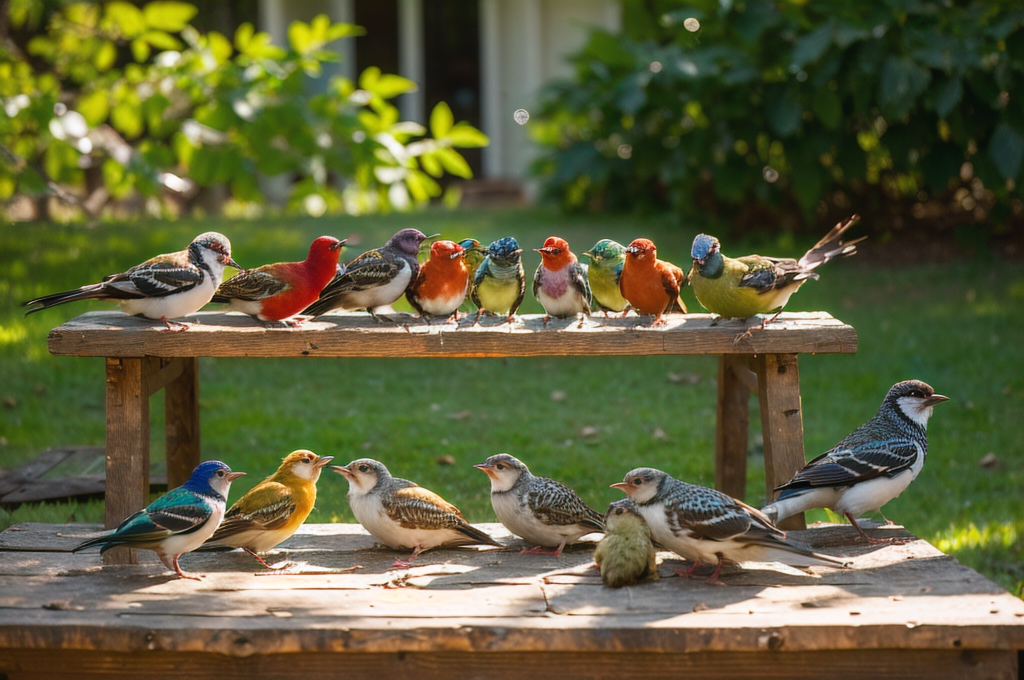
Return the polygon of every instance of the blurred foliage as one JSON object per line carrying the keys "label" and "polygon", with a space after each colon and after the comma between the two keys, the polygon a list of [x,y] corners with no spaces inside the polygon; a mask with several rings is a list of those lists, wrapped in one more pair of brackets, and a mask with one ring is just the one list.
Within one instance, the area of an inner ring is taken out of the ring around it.
{"label": "blurred foliage", "polygon": [[162,198],[193,196],[197,188],[225,184],[236,201],[256,204],[264,201],[257,176],[289,175],[289,209],[316,215],[327,212],[370,213],[421,205],[443,193],[438,181],[445,173],[468,178],[472,171],[457,149],[487,145],[487,136],[464,122],[455,123],[449,106],[442,102],[433,109],[428,130],[418,123],[400,120],[393,98],[417,88],[413,81],[369,67],[354,81],[340,76],[313,83],[339,55],[326,48],[333,41],[362,34],[360,26],[332,22],[324,15],[288,26],[288,47],[273,45],[270,35],[243,23],[231,38],[213,30],[204,35],[188,24],[199,10],[185,2],[155,1],[140,7],[126,2],[86,3],[43,3],[30,0],[11,0],[8,16],[12,32],[31,36],[23,46],[8,38],[0,47],[0,201],[18,194],[41,196],[53,194],[94,214],[111,198],[142,194],[150,211],[166,215],[172,204]]}
{"label": "blurred foliage", "polygon": [[996,230],[1024,217],[1022,165],[1024,158],[1024,100],[1010,94],[1024,89],[1024,8],[997,0],[949,1],[881,0],[874,2],[687,0],[626,0],[623,35],[594,31],[585,47],[570,58],[575,76],[547,87],[535,136],[550,151],[535,165],[548,190],[570,209],[665,209],[691,216],[713,213],[747,219],[768,215],[797,227],[854,210],[891,222],[991,223]]}

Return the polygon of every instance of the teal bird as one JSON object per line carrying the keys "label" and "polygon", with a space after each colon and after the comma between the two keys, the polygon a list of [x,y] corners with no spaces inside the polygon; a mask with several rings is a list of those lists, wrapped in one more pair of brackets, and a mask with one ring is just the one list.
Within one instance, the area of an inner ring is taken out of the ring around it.
{"label": "teal bird", "polygon": [[653,543],[651,530],[639,512],[635,502],[626,498],[611,503],[605,516],[605,536],[598,545],[594,555],[595,561],[599,567],[603,583],[608,587],[615,588],[631,585],[645,579],[658,580],[656,553]]}
{"label": "teal bird", "polygon": [[855,214],[837,225],[798,260],[790,258],[776,258],[754,255],[734,259],[721,254],[719,239],[700,233],[694,240],[691,253],[693,264],[690,274],[690,282],[697,300],[709,311],[723,318],[747,318],[755,315],[775,312],[774,316],[762,322],[762,326],[774,320],[786,305],[790,297],[806,280],[819,278],[816,268],[836,257],[852,255],[856,252],[856,245],[866,236],[844,244],[839,237],[859,219]]}
{"label": "teal bird", "polygon": [[625,259],[625,246],[609,239],[601,239],[590,250],[582,252],[592,260],[588,272],[589,281],[594,300],[607,317],[608,312],[625,312],[630,305],[620,292],[619,281]]}
{"label": "teal bird", "polygon": [[525,273],[521,258],[522,250],[514,237],[504,237],[491,243],[488,249],[488,253],[479,266],[474,277],[471,293],[471,298],[476,305],[478,310],[474,323],[479,321],[481,313],[486,312],[504,315],[511,324],[525,294],[526,286]]}

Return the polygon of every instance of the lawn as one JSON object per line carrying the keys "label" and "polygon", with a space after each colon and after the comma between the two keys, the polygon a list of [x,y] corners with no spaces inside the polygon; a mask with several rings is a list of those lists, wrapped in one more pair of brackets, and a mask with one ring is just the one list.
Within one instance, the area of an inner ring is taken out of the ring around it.
{"label": "lawn", "polygon": [[[471,521],[493,521],[486,477],[471,465],[503,450],[522,458],[534,472],[566,481],[600,511],[620,494],[607,487],[635,465],[657,466],[691,482],[712,483],[716,362],[710,357],[640,357],[449,360],[200,360],[203,458],[218,458],[250,474],[234,485],[232,500],[270,472],[288,451],[305,447],[345,462],[365,455],[382,460],[397,475],[414,479],[458,505]],[[1018,354],[1024,343],[1024,267],[982,249],[942,262],[899,266],[899,242],[867,244],[857,257],[827,265],[820,281],[808,283],[791,301],[789,310],[827,310],[859,330],[858,354],[801,358],[805,434],[808,458],[826,449],[874,413],[888,388],[898,380],[919,377],[953,400],[937,407],[930,428],[930,456],[920,477],[905,494],[885,507],[886,515],[1021,596],[1024,581],[1024,451],[1018,418],[1024,413],[1024,379]],[[676,226],[671,219],[599,215],[568,217],[546,210],[438,212],[380,217],[230,222],[219,220],[150,224],[106,224],[95,227],[27,224],[0,227],[0,467],[15,467],[48,447],[104,443],[103,360],[50,357],[45,346],[48,329],[102,303],[75,303],[23,317],[19,303],[32,297],[92,282],[159,252],[180,249],[198,232],[216,228],[231,238],[234,257],[244,266],[302,258],[311,239],[322,234],[361,238],[345,257],[381,243],[397,229],[410,226],[455,239],[472,236],[485,243],[505,234],[519,238],[530,274],[540,259],[533,251],[549,234],[563,235],[578,253],[605,236],[622,242],[648,235],[660,246],[659,255],[688,268],[689,242],[702,225]],[[22,521],[100,521],[100,501],[0,509],[0,528]],[[327,472],[311,522],[351,521],[344,479]],[[813,242],[780,235],[754,242],[726,240],[722,250],[735,256],[755,249],[774,255],[798,255]],[[759,438],[753,438],[746,501],[759,506],[765,498]],[[159,394],[152,405],[156,432],[163,412]],[[523,312],[541,311],[528,292]],[[153,460],[163,457],[163,442],[154,438]],[[700,309],[690,292],[683,293],[689,306]],[[996,464],[979,464],[991,452]]]}

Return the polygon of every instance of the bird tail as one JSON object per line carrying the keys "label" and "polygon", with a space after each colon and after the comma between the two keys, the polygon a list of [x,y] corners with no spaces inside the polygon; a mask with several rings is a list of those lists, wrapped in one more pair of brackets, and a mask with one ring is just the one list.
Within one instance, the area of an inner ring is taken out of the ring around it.
{"label": "bird tail", "polygon": [[499,547],[505,547],[489,535],[481,530],[468,523],[461,523],[456,529],[461,533],[470,539],[472,544],[484,544]]}
{"label": "bird tail", "polygon": [[799,263],[804,271],[809,275],[816,268],[837,257],[844,257],[856,253],[856,244],[867,238],[866,236],[844,243],[840,239],[844,232],[859,220],[859,216],[855,214],[845,220],[838,223],[818,242],[800,258]]}
{"label": "bird tail", "polygon": [[107,534],[84,541],[70,551],[75,553],[95,547],[99,547],[101,554],[112,548],[122,545],[123,543],[113,538],[112,534]]}
{"label": "bird tail", "polygon": [[729,556],[738,561],[778,562],[795,567],[824,566],[845,567],[847,563],[840,559],[813,551],[809,547],[791,540],[780,541],[770,539],[766,541],[753,543],[743,549],[742,553],[736,556]]}
{"label": "bird tail", "polygon": [[22,306],[27,307],[26,315],[54,306],[73,301],[91,299],[97,299],[110,297],[105,288],[105,283],[97,283],[77,289],[53,294],[37,298],[24,302]]}
{"label": "bird tail", "polygon": [[313,317],[318,317],[332,310],[336,305],[333,297],[322,297],[312,303],[300,313],[303,315]]}
{"label": "bird tail", "polygon": [[211,298],[210,303],[230,303],[231,299],[223,295],[214,293],[216,294]]}

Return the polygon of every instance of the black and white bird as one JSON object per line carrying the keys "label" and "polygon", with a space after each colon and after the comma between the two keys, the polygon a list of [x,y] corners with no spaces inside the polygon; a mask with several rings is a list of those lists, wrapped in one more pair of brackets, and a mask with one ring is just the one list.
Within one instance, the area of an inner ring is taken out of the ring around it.
{"label": "black and white bird", "polygon": [[775,489],[775,500],[761,510],[775,522],[813,508],[828,508],[847,517],[862,539],[870,543],[888,541],[869,537],[857,523],[856,517],[867,512],[879,511],[884,504],[900,495],[918,475],[923,467],[927,453],[927,425],[935,405],[948,400],[946,396],[936,393],[930,385],[917,380],[907,380],[894,385],[888,392],[875,416],[852,432],[831,449],[812,460],[789,481]]}
{"label": "black and white bird", "polygon": [[228,239],[218,232],[206,232],[196,237],[186,249],[156,256],[121,273],[107,276],[102,282],[84,286],[78,289],[49,295],[24,302],[28,314],[71,301],[91,299],[117,299],[125,313],[162,321],[170,328],[170,320],[182,317],[197,311],[209,302],[221,283],[225,266],[242,269],[231,257],[231,247]]}
{"label": "black and white bird", "polygon": [[842,561],[817,553],[787,538],[786,533],[775,527],[762,512],[717,490],[681,481],[657,469],[641,467],[627,473],[623,482],[610,485],[625,492],[637,505],[640,514],[650,527],[654,541],[694,563],[690,569],[679,574],[689,578],[705,562],[716,561],[715,569],[708,579],[709,583],[721,584],[718,578],[724,562],[778,562],[797,567],[820,565],[844,566]]}
{"label": "black and white bird", "polygon": [[556,480],[533,475],[525,464],[510,454],[502,453],[488,457],[485,462],[474,466],[487,474],[491,482],[491,502],[497,518],[508,530],[537,547],[522,550],[520,554],[552,554],[558,558],[566,546],[591,533],[604,531],[603,517],[588,506],[571,488]]}
{"label": "black and white bird", "polygon": [[429,237],[416,229],[408,228],[399,231],[392,236],[383,247],[365,252],[344,265],[320,293],[319,298],[304,310],[302,314],[317,317],[335,309],[367,310],[374,319],[379,321],[374,309],[390,305],[403,296],[414,280],[419,270],[417,255],[422,244]]}
{"label": "black and white bird", "polygon": [[348,498],[355,518],[373,537],[393,549],[413,549],[408,560],[395,560],[392,567],[407,568],[421,552],[440,546],[487,545],[502,547],[496,540],[468,523],[458,509],[435,493],[408,480],[393,477],[383,463],[364,457],[343,466],[331,466],[333,470],[344,476],[349,482]]}

